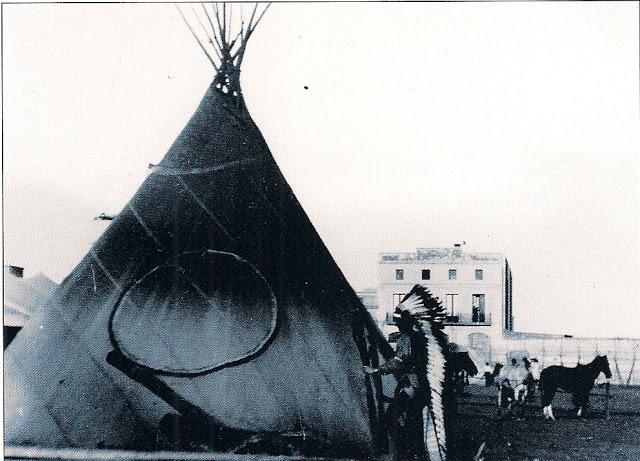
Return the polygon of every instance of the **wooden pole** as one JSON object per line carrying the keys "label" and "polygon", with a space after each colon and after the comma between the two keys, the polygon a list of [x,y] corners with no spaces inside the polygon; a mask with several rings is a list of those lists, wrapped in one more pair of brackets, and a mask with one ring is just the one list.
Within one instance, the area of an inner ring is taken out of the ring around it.
{"label": "wooden pole", "polygon": [[281,456],[222,453],[176,452],[165,451],[151,452],[98,449],[65,449],[7,446],[4,452],[4,459],[17,460],[70,461],[190,461],[340,461],[336,459],[322,458],[308,458],[301,455],[297,456]]}
{"label": "wooden pole", "polygon": [[605,383],[605,417],[607,421],[609,418],[609,410],[610,404],[609,406],[610,398],[610,382]]}
{"label": "wooden pole", "polygon": [[633,375],[635,365],[636,361],[636,349],[634,346],[633,351],[633,357],[629,372],[628,378],[626,384],[628,386],[630,386]]}
{"label": "wooden pole", "polygon": [[482,442],[477,453],[474,458],[474,461],[480,461],[484,460],[483,453],[486,446],[486,442]]}
{"label": "wooden pole", "polygon": [[624,384],[624,382],[618,363],[618,338],[616,338],[614,344],[615,344],[614,357],[614,361],[617,379],[618,383],[620,384]]}

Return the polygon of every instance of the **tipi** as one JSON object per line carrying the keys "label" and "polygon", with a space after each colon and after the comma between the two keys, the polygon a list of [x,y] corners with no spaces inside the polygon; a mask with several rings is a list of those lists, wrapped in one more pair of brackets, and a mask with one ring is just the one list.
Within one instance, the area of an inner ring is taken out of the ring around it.
{"label": "tipi", "polygon": [[[201,444],[215,450],[232,450],[253,434],[302,434],[342,455],[368,456],[382,446],[380,384],[366,378],[361,366],[377,361],[379,351],[386,356],[392,351],[344,277],[291,190],[247,110],[240,86],[240,68],[248,41],[263,13],[256,8],[234,37],[230,32],[230,15],[226,6],[202,8],[215,54],[208,54],[216,74],[196,111],[161,162],[152,171],[131,200],[56,291],[41,317],[34,319],[5,352],[5,440],[8,445],[157,449],[158,434]],[[199,41],[205,53],[209,45]]]}

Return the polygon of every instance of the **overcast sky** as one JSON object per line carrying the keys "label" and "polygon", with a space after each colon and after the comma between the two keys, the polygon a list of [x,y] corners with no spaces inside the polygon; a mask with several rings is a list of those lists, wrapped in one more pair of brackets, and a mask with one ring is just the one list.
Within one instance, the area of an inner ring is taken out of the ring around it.
{"label": "overcast sky", "polygon": [[[257,30],[246,53],[242,82],[248,106],[291,186],[344,273],[356,289],[377,284],[377,253],[385,251],[405,251],[466,241],[465,251],[505,253],[513,270],[516,330],[609,336],[637,336],[640,329],[640,188],[638,3],[491,3],[311,4],[274,4]],[[4,82],[4,222],[5,263],[25,266],[29,275],[41,271],[58,282],[70,272],[107,225],[92,218],[102,212],[118,213],[148,174],[147,164],[159,162],[190,116],[212,78],[212,68],[171,5],[3,5]]]}

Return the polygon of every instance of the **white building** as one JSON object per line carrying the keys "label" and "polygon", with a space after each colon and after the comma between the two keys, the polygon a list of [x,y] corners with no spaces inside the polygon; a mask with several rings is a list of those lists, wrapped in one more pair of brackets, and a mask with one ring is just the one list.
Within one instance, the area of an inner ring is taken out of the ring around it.
{"label": "white building", "polygon": [[514,319],[512,299],[512,274],[506,257],[498,253],[466,253],[459,244],[449,248],[419,248],[413,253],[383,253],[378,256],[379,282],[376,307],[374,290],[368,289],[358,293],[362,301],[386,335],[398,330],[392,323],[392,314],[396,306],[415,284],[426,286],[441,302],[447,312],[445,331],[450,341],[456,344],[460,350],[467,350],[480,370],[485,362],[507,364],[511,358],[536,357],[543,367],[554,365],[574,366],[578,363],[589,363],[596,355],[604,354],[608,356],[615,384],[640,384],[640,340],[631,338],[581,338],[565,335],[518,332],[514,331]]}
{"label": "white building", "polygon": [[378,307],[379,309],[377,298],[377,290],[374,288],[365,288],[357,293],[362,303],[369,313],[373,318],[377,318]]}
{"label": "white building", "polygon": [[438,298],[447,311],[446,331],[450,339],[464,349],[487,349],[487,345],[501,342],[505,331],[513,331],[512,288],[512,280],[510,268],[504,255],[496,253],[465,253],[459,244],[449,248],[418,248],[414,253],[381,253],[378,266],[379,270],[378,308],[375,315],[387,335],[395,330],[390,318],[396,306],[415,284],[426,286],[434,296]]}

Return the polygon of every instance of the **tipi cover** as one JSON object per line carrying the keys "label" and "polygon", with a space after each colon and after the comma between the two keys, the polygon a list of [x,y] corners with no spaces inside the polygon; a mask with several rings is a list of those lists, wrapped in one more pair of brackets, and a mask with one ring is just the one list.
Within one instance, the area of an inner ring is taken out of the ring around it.
{"label": "tipi cover", "polygon": [[380,448],[381,414],[380,385],[365,377],[361,366],[377,361],[378,351],[389,354],[389,347],[342,274],[287,183],[245,105],[239,83],[239,68],[247,41],[261,15],[256,10],[233,42],[223,8],[206,9],[218,56],[212,55],[217,74],[194,114],[161,162],[155,166],[138,191],[55,293],[40,317],[27,325],[5,354],[5,444],[67,447],[157,449],[159,434],[218,450],[232,450],[250,434],[306,434],[335,448],[336,454],[365,456]]}

